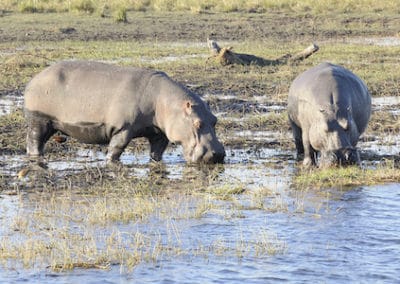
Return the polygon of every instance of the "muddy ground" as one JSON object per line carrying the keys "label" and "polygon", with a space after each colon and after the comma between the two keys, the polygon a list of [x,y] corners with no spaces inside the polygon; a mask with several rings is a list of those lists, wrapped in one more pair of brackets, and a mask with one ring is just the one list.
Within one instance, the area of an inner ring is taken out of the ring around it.
{"label": "muddy ground", "polygon": [[[182,60],[175,64],[157,64],[143,63],[145,67],[160,68],[204,97],[221,120],[217,131],[227,148],[253,152],[261,148],[275,148],[294,151],[285,109],[287,92],[291,82],[300,72],[322,61],[329,60],[363,73],[374,97],[384,96],[393,97],[399,96],[397,74],[380,74],[383,65],[392,66],[398,63],[396,45],[379,55],[374,45],[362,40],[366,38],[397,38],[400,21],[396,15],[336,15],[314,16],[306,14],[298,15],[280,12],[262,14],[252,13],[232,13],[228,14],[212,13],[197,14],[167,13],[157,14],[134,12],[128,14],[128,24],[117,24],[110,18],[101,18],[97,16],[66,14],[27,14],[5,13],[0,17],[0,56],[1,62],[0,99],[11,98],[19,101],[14,112],[1,118],[0,131],[0,154],[5,155],[23,155],[25,151],[25,125],[21,109],[21,104],[24,86],[32,76],[53,62],[61,59],[86,58],[98,60],[95,52],[97,41],[100,49],[104,44],[134,43],[140,46],[155,44],[159,58],[163,58],[163,46],[186,45],[192,48],[198,43],[203,53],[197,56],[201,62],[188,63]],[[273,57],[308,46],[312,41],[322,45],[318,53],[296,65],[260,67],[254,66],[223,66],[207,61],[208,52],[205,43],[208,36],[224,43],[239,46],[242,52],[261,52],[260,56]],[[361,141],[381,143],[380,136],[392,136],[395,141],[400,129],[397,110],[399,103],[387,106],[375,106],[376,113],[367,132]],[[83,148],[97,148],[104,152],[104,147],[82,145],[71,139],[62,145],[51,141],[47,147],[46,153],[52,159],[65,155],[73,156],[76,151]],[[361,157],[373,161],[388,159],[398,161],[398,153],[377,153],[373,151],[364,151]],[[140,139],[132,142],[128,151],[147,151],[146,141]],[[272,131],[272,139],[260,139],[251,134],[257,131]],[[3,186],[11,182],[16,174],[2,174]],[[151,49],[134,52],[154,55]],[[368,75],[366,68],[371,68],[375,75]],[[361,49],[351,43],[361,41]],[[242,135],[241,131],[250,131],[250,135]],[[54,47],[58,43],[63,46],[60,50]],[[118,59],[117,47],[113,56]],[[335,51],[330,46],[340,46]],[[82,49],[86,42],[88,49]],[[261,51],[264,44],[267,51]],[[3,160],[0,165],[6,166]]]}
{"label": "muddy ground", "polygon": [[[318,16],[307,14],[298,14],[273,11],[265,14],[251,13],[204,13],[200,14],[180,13],[142,13],[138,12],[128,14],[128,24],[115,24],[111,18],[101,18],[97,16],[54,14],[25,14],[21,16],[13,14],[4,14],[0,19],[2,23],[0,34],[0,42],[29,41],[44,41],[77,40],[85,41],[98,40],[169,41],[203,41],[208,37],[214,37],[220,40],[241,41],[275,40],[280,42],[297,41],[308,42],[312,40],[330,39],[341,40],[348,37],[392,36],[399,32],[398,28],[400,21],[396,15],[383,16],[376,13],[365,15],[324,15]],[[14,17],[18,17],[18,23],[14,22]]]}

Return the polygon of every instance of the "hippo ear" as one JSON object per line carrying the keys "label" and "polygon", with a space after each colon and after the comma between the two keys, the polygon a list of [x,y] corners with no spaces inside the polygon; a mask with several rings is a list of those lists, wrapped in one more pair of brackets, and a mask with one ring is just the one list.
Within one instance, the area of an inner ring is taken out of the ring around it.
{"label": "hippo ear", "polygon": [[186,114],[189,115],[192,113],[192,103],[190,101],[186,101],[184,104],[184,109]]}

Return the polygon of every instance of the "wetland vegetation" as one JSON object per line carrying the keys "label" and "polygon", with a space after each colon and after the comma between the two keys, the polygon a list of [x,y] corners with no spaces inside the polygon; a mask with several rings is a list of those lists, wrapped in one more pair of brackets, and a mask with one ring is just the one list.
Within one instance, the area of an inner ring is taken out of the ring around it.
{"label": "wetland vegetation", "polygon": [[[375,234],[386,231],[398,236],[398,217],[395,213],[399,196],[391,194],[400,188],[399,149],[400,142],[399,95],[400,72],[398,56],[400,51],[399,20],[400,4],[395,1],[316,1],[174,1],[158,0],[136,1],[69,1],[6,1],[0,9],[0,134],[0,278],[15,280],[20,278],[9,271],[17,270],[27,277],[32,270],[40,277],[42,271],[52,271],[60,277],[65,270],[93,271],[102,270],[123,274],[136,273],[155,281],[143,271],[155,266],[161,272],[176,264],[177,270],[191,264],[203,271],[208,269],[207,263],[243,263],[249,267],[257,267],[257,261],[266,265],[259,270],[267,270],[278,278],[328,281],[325,268],[311,267],[317,275],[297,272],[284,267],[276,274],[265,267],[287,260],[293,266],[300,265],[291,258],[319,263],[323,256],[307,257],[308,249],[345,259],[346,245],[328,237],[318,246],[310,230],[317,223],[320,232],[352,234],[341,226],[358,214],[351,205],[355,196],[367,205],[386,200],[387,207],[381,204],[376,210],[358,204],[366,215],[377,216],[379,208],[388,209],[387,227],[380,227],[380,220],[370,220],[376,227]],[[22,108],[24,86],[36,74],[57,60],[89,59],[129,66],[138,66],[162,70],[203,97],[218,117],[217,134],[227,149],[227,164],[214,167],[184,165],[178,145],[170,145],[162,164],[148,162],[148,143],[140,138],[132,141],[122,159],[122,167],[105,167],[103,146],[84,145],[70,138],[63,144],[52,139],[46,147],[47,170],[37,167],[22,173],[27,163],[24,156],[26,128]],[[295,158],[295,151],[285,110],[287,93],[291,82],[299,73],[323,61],[328,61],[345,66],[365,80],[373,97],[373,112],[369,126],[358,145],[361,151],[362,167],[303,171]],[[314,41],[321,49],[303,62],[278,66],[222,66],[210,59],[207,37],[212,37],[225,46],[233,46],[235,51],[274,59],[286,53],[295,53]],[[364,263],[362,267],[372,274],[358,274],[358,280],[370,281],[376,273],[394,280],[393,270],[379,274],[380,268]],[[333,280],[350,280],[337,271],[331,273]],[[316,244],[301,244],[306,231]],[[335,262],[336,266],[353,273],[353,268]],[[87,279],[106,276],[88,272]],[[385,247],[383,240],[373,245]],[[176,278],[177,283],[191,278]],[[247,279],[239,273],[236,280]],[[350,244],[358,245],[356,237]],[[212,275],[202,280],[210,282]],[[338,250],[329,249],[332,243]],[[392,259],[383,253],[382,258]],[[370,251],[361,246],[360,251]]]}

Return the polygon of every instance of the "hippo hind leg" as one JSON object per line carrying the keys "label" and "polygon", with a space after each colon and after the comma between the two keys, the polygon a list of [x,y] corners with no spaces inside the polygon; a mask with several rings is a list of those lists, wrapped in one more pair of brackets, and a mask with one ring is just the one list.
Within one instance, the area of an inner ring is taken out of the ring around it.
{"label": "hippo hind leg", "polygon": [[56,131],[53,127],[51,120],[45,118],[35,117],[28,117],[28,123],[27,140],[26,138],[27,146],[27,154],[32,157],[43,156],[44,152],[44,148],[45,144],[49,139]]}
{"label": "hippo hind leg", "polygon": [[168,145],[169,141],[167,137],[162,133],[159,133],[148,137],[148,139],[150,143],[150,155],[151,159],[155,161],[159,161],[162,159],[162,155]]}

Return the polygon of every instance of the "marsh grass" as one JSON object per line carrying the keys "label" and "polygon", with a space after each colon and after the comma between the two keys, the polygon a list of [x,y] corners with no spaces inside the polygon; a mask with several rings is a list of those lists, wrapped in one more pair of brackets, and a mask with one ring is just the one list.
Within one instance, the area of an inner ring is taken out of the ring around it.
{"label": "marsh grass", "polygon": [[[24,152],[25,144],[25,139],[26,133],[23,129],[25,129],[25,122],[22,110],[17,110],[8,115],[0,116],[0,153],[20,153]],[[22,129],[23,131],[14,132],[15,129]]]}
{"label": "marsh grass", "polygon": [[397,115],[389,111],[385,110],[378,110],[380,111],[375,111],[372,113],[371,120],[368,127],[370,131],[374,132],[375,133],[400,133],[400,122],[399,115]]}
{"label": "marsh grass", "polygon": [[69,189],[64,191],[40,192],[32,193],[28,199],[21,195],[22,202],[17,214],[8,221],[13,237],[4,236],[0,237],[0,262],[3,267],[18,267],[43,269],[49,268],[55,271],[62,271],[74,269],[109,269],[113,266],[120,266],[121,271],[131,271],[139,264],[145,262],[155,263],[162,260],[196,255],[207,258],[211,255],[236,257],[241,258],[246,256],[263,257],[285,253],[287,245],[274,234],[263,230],[248,239],[240,235],[232,239],[217,239],[189,242],[183,236],[187,220],[201,219],[205,217],[222,218],[243,218],[239,211],[243,209],[242,201],[232,196],[243,195],[243,187],[235,184],[229,186],[225,184],[219,187],[202,187],[203,180],[193,181],[191,187],[184,181],[181,192],[166,190],[165,186],[132,178],[121,178],[116,181],[104,181],[100,184],[96,184],[86,190]]}
{"label": "marsh grass", "polygon": [[[246,131],[248,130],[253,131],[286,131],[289,129],[287,115],[286,111],[279,112],[274,111],[263,114],[242,114],[234,116],[220,118],[217,125],[217,130],[223,132],[235,130]],[[231,112],[231,116],[235,113]]]}
{"label": "marsh grass", "polygon": [[306,188],[329,188],[333,187],[340,188],[351,188],[355,186],[380,184],[400,181],[400,171],[393,161],[388,160],[384,163],[380,164],[374,168],[366,168],[366,169],[358,167],[342,167],[318,170],[315,169],[311,171],[301,171],[294,179],[293,186],[299,189]]}

